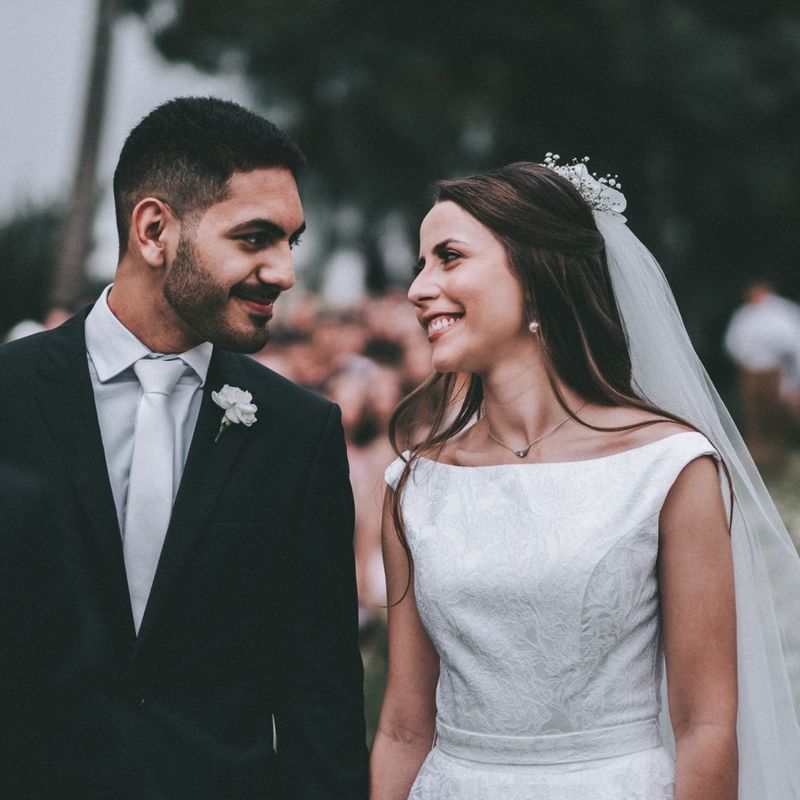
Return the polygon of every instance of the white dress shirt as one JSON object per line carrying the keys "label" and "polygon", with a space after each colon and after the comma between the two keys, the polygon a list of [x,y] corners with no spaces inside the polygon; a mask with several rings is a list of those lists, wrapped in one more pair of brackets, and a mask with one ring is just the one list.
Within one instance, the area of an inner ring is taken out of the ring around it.
{"label": "white dress shirt", "polygon": [[[132,365],[141,358],[160,355],[152,352],[129,330],[117,318],[108,306],[107,297],[113,285],[105,289],[86,318],[85,333],[88,362],[107,468],[121,532],[124,526],[129,477],[132,459],[136,414],[141,393],[141,387]],[[168,357],[180,358],[187,366],[171,396],[171,408],[175,418],[176,438],[174,476],[181,477],[200,409],[202,393],[213,348],[211,343],[205,342],[183,353]],[[175,480],[175,493],[180,480]]]}

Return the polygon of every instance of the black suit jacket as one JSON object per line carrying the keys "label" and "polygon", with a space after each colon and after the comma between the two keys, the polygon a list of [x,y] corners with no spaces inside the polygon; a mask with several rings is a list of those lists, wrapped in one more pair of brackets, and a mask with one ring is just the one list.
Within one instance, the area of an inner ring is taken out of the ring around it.
{"label": "black suit jacket", "polygon": [[[366,796],[366,755],[352,546],[353,508],[338,407],[239,355],[214,349],[199,416],[139,637],[135,636],[127,589],[120,533],[108,477],[85,351],[85,310],[59,328],[0,347],[0,460],[34,474],[47,488],[53,565],[36,594],[50,598],[38,615],[50,617],[47,626],[31,627],[46,654],[38,671],[37,742],[23,763],[42,797],[122,800],[203,799],[361,798]],[[252,392],[259,420],[251,427],[233,425],[214,443],[222,414],[209,395],[226,383]],[[21,691],[30,691],[30,681],[19,678]]]}
{"label": "black suit jacket", "polygon": [[[46,718],[47,707],[42,689],[51,672],[61,629],[52,626],[53,614],[63,598],[60,591],[61,573],[57,559],[56,533],[50,518],[51,499],[46,483],[35,475],[0,463],[0,630],[2,634],[0,653],[0,792],[0,798],[30,798],[33,793],[29,754],[37,748]],[[48,586],[48,592],[41,592],[42,586]]]}

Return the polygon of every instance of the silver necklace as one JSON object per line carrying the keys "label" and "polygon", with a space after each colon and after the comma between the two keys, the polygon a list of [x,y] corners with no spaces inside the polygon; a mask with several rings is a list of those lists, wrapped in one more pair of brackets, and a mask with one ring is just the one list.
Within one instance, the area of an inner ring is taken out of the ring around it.
{"label": "silver necklace", "polygon": [[[528,454],[532,446],[553,434],[564,425],[567,421],[573,417],[571,413],[553,427],[530,442],[525,448],[518,450],[511,447],[503,442],[495,436],[491,429],[491,426],[487,417],[487,430],[490,436],[495,442],[513,453],[521,459],[525,458]],[[576,414],[588,403],[588,399],[573,413]]]}

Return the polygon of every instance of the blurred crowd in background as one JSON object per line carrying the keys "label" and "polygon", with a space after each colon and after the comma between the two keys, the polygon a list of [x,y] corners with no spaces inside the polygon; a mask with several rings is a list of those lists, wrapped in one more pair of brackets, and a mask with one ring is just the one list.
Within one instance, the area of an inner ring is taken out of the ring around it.
{"label": "blurred crowd in background", "polygon": [[356,509],[355,548],[361,624],[364,629],[376,617],[385,615],[386,594],[381,555],[380,533],[384,487],[383,472],[395,456],[387,435],[391,414],[401,398],[431,375],[429,344],[403,291],[393,290],[379,297],[365,298],[347,310],[327,310],[321,307],[319,298],[311,294],[281,297],[276,306],[276,317],[270,328],[270,343],[255,358],[282,375],[331,399],[341,408]]}

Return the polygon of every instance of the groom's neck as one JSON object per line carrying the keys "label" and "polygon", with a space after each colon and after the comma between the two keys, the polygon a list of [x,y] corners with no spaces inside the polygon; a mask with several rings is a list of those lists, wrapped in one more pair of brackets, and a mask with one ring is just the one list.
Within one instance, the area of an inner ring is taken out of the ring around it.
{"label": "groom's neck", "polygon": [[161,281],[148,275],[142,276],[141,270],[136,270],[124,260],[119,264],[113,285],[108,297],[109,308],[119,321],[153,352],[162,353],[182,353],[202,342],[190,331],[165,298]]}

